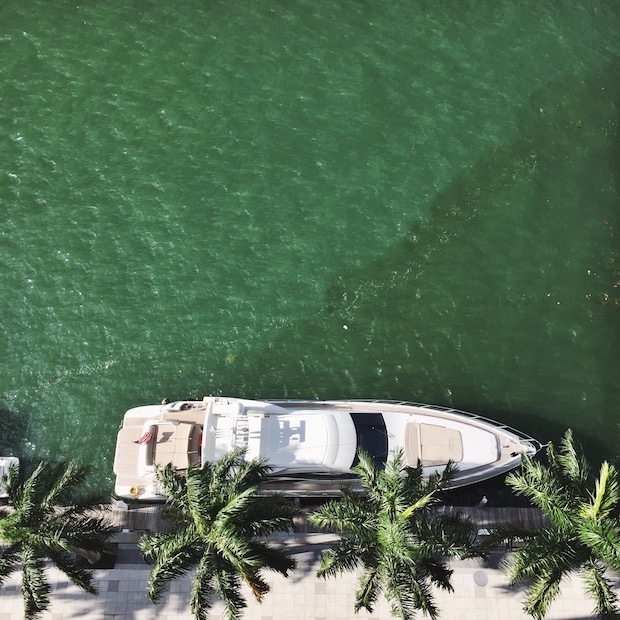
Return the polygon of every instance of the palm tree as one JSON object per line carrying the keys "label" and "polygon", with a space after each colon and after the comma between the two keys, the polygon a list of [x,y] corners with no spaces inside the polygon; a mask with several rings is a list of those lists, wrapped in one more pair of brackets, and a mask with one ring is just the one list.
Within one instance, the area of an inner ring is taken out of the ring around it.
{"label": "palm tree", "polygon": [[588,593],[596,602],[596,617],[603,619],[620,617],[616,595],[606,574],[607,569],[620,573],[620,491],[617,469],[605,461],[601,466],[598,477],[592,487],[589,467],[580,445],[573,437],[572,431],[568,430],[561,441],[558,452],[550,443],[547,448],[548,466],[541,464],[524,455],[521,470],[510,474],[505,481],[519,495],[526,497],[547,516],[552,525],[541,530],[531,531],[508,527],[495,529],[494,540],[520,539],[520,544],[508,558],[505,564],[511,583],[529,583],[524,608],[525,612],[540,620],[545,616],[551,603],[559,593],[562,578],[576,570],[583,576]]}
{"label": "palm tree", "polygon": [[107,541],[114,528],[103,515],[93,511],[94,498],[79,499],[76,492],[85,479],[88,470],[73,461],[57,464],[40,463],[27,479],[21,479],[14,468],[4,480],[10,506],[0,509],[0,587],[15,570],[22,568],[22,591],[26,619],[35,618],[49,606],[51,588],[45,574],[46,558],[66,575],[75,585],[92,594],[97,594],[97,590],[92,581],[92,570],[81,567],[74,554],[89,557],[99,557],[103,553],[112,553],[112,546]]}
{"label": "palm tree", "polygon": [[295,561],[260,539],[274,532],[291,530],[295,507],[281,495],[258,495],[259,486],[266,480],[269,468],[260,460],[245,461],[243,450],[236,450],[214,463],[206,463],[202,468],[190,467],[184,476],[175,473],[170,466],[156,470],[158,482],[167,499],[169,510],[178,526],[176,532],[144,535],[138,544],[146,559],[154,562],[149,580],[147,596],[153,602],[159,602],[168,581],[196,568],[191,594],[191,609],[196,618],[202,620],[206,618],[217,594],[224,602],[228,616],[231,620],[239,618],[246,603],[241,593],[242,580],[247,582],[258,602],[269,589],[261,574],[262,569],[271,569],[286,576],[295,565]]}
{"label": "palm tree", "polygon": [[406,620],[413,618],[416,610],[421,610],[434,619],[438,616],[431,585],[453,591],[450,580],[453,571],[446,565],[446,558],[480,557],[482,553],[476,547],[476,532],[472,523],[459,515],[432,511],[430,507],[438,502],[438,493],[447,487],[455,471],[450,464],[442,474],[436,474],[425,480],[422,475],[422,465],[410,469],[404,465],[402,452],[396,454],[387,462],[384,470],[378,469],[370,455],[362,451],[359,454],[359,463],[354,469],[365,492],[362,496],[344,487],[342,499],[327,503],[310,516],[310,521],[317,526],[334,530],[341,535],[340,542],[323,552],[318,576],[326,578],[340,572],[352,570],[361,565],[363,569],[356,594],[355,611],[365,608],[370,614],[378,597],[382,592],[390,603],[393,616]]}

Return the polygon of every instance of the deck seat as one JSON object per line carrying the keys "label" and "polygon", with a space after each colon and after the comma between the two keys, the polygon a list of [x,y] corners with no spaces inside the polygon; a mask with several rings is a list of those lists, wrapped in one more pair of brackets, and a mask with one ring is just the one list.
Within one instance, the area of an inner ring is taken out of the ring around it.
{"label": "deck seat", "polygon": [[429,467],[446,465],[450,461],[457,463],[463,460],[463,446],[461,434],[458,430],[436,425],[424,424],[411,422],[406,425],[404,446],[405,452],[405,459],[407,467],[416,467],[419,460],[424,467]]}
{"label": "deck seat", "polygon": [[140,445],[136,443],[143,434],[143,430],[142,426],[129,426],[120,429],[117,439],[113,471],[118,476],[126,475],[133,476],[137,474],[140,451]]}
{"label": "deck seat", "polygon": [[189,458],[190,438],[195,425],[182,423],[176,424],[161,423],[157,425],[157,434],[153,442],[154,450],[152,457],[152,463],[155,463],[161,467],[171,464],[174,469],[181,470],[187,469],[189,465]]}

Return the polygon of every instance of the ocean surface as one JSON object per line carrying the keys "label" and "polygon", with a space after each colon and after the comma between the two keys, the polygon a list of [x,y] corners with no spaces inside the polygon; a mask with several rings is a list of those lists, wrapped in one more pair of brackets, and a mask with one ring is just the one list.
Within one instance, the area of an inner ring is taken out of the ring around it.
{"label": "ocean surface", "polygon": [[115,436],[125,410],[136,405],[216,393],[248,397],[377,398],[430,402],[482,413],[547,441],[572,428],[594,461],[620,456],[620,275],[619,199],[620,5],[619,1],[327,0],[214,0],[77,2],[65,0],[3,0],[0,9],[0,451],[29,459],[78,457],[92,465],[95,483],[104,492],[112,489]]}

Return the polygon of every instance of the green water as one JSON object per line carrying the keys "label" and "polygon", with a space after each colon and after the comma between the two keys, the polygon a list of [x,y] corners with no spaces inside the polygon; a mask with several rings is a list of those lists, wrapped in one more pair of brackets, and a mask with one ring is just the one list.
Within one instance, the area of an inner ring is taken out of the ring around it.
{"label": "green water", "polygon": [[486,414],[546,440],[556,439],[571,425],[594,458],[616,458],[620,433],[620,294],[618,105],[620,94],[620,5],[616,0],[587,2],[353,1],[119,1],[89,3],[13,0],[0,3],[0,447],[27,458],[79,456],[92,464],[101,489],[110,489],[115,434],[125,410],[133,405],[214,393],[249,397],[394,398],[446,404]]}

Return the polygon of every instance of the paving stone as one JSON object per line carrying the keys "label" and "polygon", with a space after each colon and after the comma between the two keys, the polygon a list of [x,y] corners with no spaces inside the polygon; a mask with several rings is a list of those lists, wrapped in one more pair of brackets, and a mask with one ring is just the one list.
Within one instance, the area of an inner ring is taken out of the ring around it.
{"label": "paving stone", "polygon": [[[101,596],[95,597],[81,591],[57,571],[49,571],[50,582],[53,588],[49,613],[43,615],[42,620],[62,620],[84,616],[90,620],[117,618],[172,620],[190,620],[189,606],[191,579],[183,578],[172,582],[160,605],[152,605],[145,597],[145,587],[150,568],[144,564],[118,565],[114,568],[96,573]],[[303,574],[294,573],[288,580],[276,574],[266,573],[267,580],[271,588],[262,605],[256,602],[247,588],[243,591],[248,604],[244,617],[262,620],[316,620],[331,618],[342,620],[391,620],[388,605],[383,598],[377,601],[374,614],[370,615],[362,609],[357,615],[353,608],[357,584],[355,575],[344,575],[340,578],[321,580],[315,578],[317,553],[309,553],[302,556]],[[444,617],[454,620],[475,618],[482,620],[531,620],[522,610],[523,588],[510,587],[504,575],[495,568],[454,564],[454,593],[435,591],[436,602]],[[590,618],[594,603],[583,595],[582,580],[577,576],[563,584],[561,597],[552,605],[546,620],[572,620]],[[23,605],[20,592],[21,576],[16,572],[0,590],[0,620],[23,620]],[[488,580],[485,586],[477,585],[474,579],[476,571],[483,571]],[[217,619],[223,611],[222,602],[216,602],[210,615]]]}

